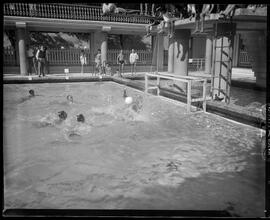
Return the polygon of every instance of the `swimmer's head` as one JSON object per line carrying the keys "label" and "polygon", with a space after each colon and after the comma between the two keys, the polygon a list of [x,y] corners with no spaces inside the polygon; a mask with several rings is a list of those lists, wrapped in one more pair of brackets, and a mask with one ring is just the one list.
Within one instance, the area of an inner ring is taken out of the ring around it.
{"label": "swimmer's head", "polygon": [[65,120],[67,117],[67,113],[65,111],[62,111],[58,112],[58,115],[61,120]]}
{"label": "swimmer's head", "polygon": [[34,90],[30,89],[32,90],[29,90],[30,97],[31,96],[35,96]]}
{"label": "swimmer's head", "polygon": [[79,122],[83,122],[81,123],[85,122],[85,118],[84,118],[83,114],[79,114],[78,116],[77,114],[77,121]]}
{"label": "swimmer's head", "polygon": [[127,93],[125,88],[123,92],[123,98],[126,98],[127,97]]}
{"label": "swimmer's head", "polygon": [[73,103],[73,97],[70,95],[68,95],[67,98],[68,101]]}

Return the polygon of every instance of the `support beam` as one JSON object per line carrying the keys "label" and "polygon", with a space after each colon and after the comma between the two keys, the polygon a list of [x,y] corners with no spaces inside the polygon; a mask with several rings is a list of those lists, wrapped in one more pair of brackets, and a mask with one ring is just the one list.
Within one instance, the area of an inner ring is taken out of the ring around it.
{"label": "support beam", "polygon": [[156,35],[152,37],[152,49],[153,53],[152,60],[152,64],[157,71],[163,71],[163,67],[164,61],[163,62],[164,56],[164,37],[161,35]]}
{"label": "support beam", "polygon": [[212,37],[209,33],[209,36],[208,34],[206,38],[206,42],[205,59],[205,73],[207,74],[211,74],[212,58],[213,42],[212,44],[213,40]]}
{"label": "support beam", "polygon": [[[190,30],[188,29],[184,29],[180,30],[175,30],[174,44],[174,48],[173,71],[175,75],[187,76],[188,74],[188,56],[189,48]],[[186,86],[184,83],[179,82],[177,85],[181,91],[182,92],[186,92]]]}
{"label": "support beam", "polygon": [[107,40],[108,36],[106,32],[102,32],[102,33],[101,37],[102,35],[101,50],[101,56],[102,64],[107,61],[107,52],[108,44]]}
{"label": "support beam", "polygon": [[168,73],[173,73],[174,71],[174,37],[170,38],[169,37],[168,53]]}
{"label": "support beam", "polygon": [[233,44],[235,32],[235,28],[236,28],[235,24],[229,23],[225,23],[221,24],[219,23],[214,26],[215,33],[214,42],[213,63],[212,72],[213,70],[212,77],[213,82],[212,85],[212,95],[213,99],[216,95],[223,99],[228,105],[230,101],[231,75],[232,73]]}
{"label": "support beam", "polygon": [[19,53],[20,70],[20,74],[23,75],[27,75],[27,66],[26,49],[26,24],[24,23],[18,22],[16,23],[17,31],[17,41]]}
{"label": "support beam", "polygon": [[104,62],[102,61],[107,61],[107,53],[108,45],[107,40],[108,36],[107,32],[105,32],[97,31],[93,33],[93,37],[91,39],[93,43],[92,44],[91,42],[92,46],[91,50],[94,50],[93,55],[96,55],[98,49],[101,49],[101,55],[102,63]]}
{"label": "support beam", "polygon": [[261,31],[247,31],[245,32],[241,32],[241,37],[243,40],[243,42],[247,49],[247,51],[251,59],[252,70],[254,71],[256,78],[256,86],[260,87],[261,88],[266,88],[266,59],[266,36],[265,32]]}
{"label": "support beam", "polygon": [[236,33],[234,39],[233,52],[233,56],[232,67],[238,67],[239,53],[240,47],[239,42],[240,44],[239,40],[240,38],[238,33]]}

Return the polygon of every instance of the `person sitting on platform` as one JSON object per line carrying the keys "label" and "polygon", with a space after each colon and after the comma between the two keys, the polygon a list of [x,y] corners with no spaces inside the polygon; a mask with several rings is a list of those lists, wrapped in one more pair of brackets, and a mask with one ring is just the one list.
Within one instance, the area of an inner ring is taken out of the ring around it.
{"label": "person sitting on platform", "polygon": [[220,16],[224,18],[229,18],[233,16],[235,12],[236,9],[239,8],[245,8],[248,6],[245,4],[228,4],[228,5],[225,10],[220,12]]}
{"label": "person sitting on platform", "polygon": [[163,19],[163,22],[162,20],[159,26],[159,30],[160,29],[158,33],[164,33],[165,27],[166,23],[168,27],[168,35],[170,39],[173,36],[174,32],[174,21],[179,20],[179,19],[172,15],[172,12],[171,12],[167,9],[165,7],[161,7],[156,9],[158,10],[156,11],[160,11],[160,13]]}
{"label": "person sitting on platform", "polygon": [[119,14],[139,14],[140,12],[140,10],[127,10],[123,8],[119,7],[115,7],[117,6],[113,3],[109,3],[109,4],[104,3],[102,4],[102,8],[103,14],[101,15],[107,15],[112,13]]}

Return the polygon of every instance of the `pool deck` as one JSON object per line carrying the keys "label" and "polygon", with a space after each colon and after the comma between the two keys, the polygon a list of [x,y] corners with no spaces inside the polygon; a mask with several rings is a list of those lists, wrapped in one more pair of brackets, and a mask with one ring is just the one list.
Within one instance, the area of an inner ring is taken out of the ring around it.
{"label": "pool deck", "polygon": [[[235,98],[241,102],[241,99],[248,97],[248,100],[245,100],[245,104],[227,104],[223,102],[207,101],[207,112],[214,113],[233,120],[253,126],[261,128],[262,124],[265,120],[262,115],[258,112],[250,110],[249,104],[258,103],[265,104],[266,96],[265,91],[261,91],[257,89],[255,83],[255,76],[238,73],[233,75],[232,80],[232,91],[238,89],[239,91],[234,92]],[[103,76],[101,80],[97,75],[89,73],[69,73],[68,80],[65,74],[51,74],[44,77],[38,77],[37,75],[33,75],[31,79],[27,76],[23,76],[16,74],[6,74],[3,78],[4,84],[36,83],[57,83],[80,82],[110,81],[129,86],[139,90],[144,91],[144,72],[140,72],[133,75],[130,73],[125,73],[123,78],[116,76]],[[186,97],[168,88],[162,88],[160,95],[183,102],[186,102]],[[208,75],[202,72],[191,72],[189,75],[201,77],[209,79],[209,83],[211,79],[211,75]],[[151,93],[156,94],[153,90]]]}

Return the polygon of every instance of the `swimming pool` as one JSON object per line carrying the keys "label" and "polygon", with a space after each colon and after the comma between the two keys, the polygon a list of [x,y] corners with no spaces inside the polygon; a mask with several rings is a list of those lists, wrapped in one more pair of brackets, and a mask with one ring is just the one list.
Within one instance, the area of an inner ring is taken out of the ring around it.
{"label": "swimming pool", "polygon": [[[138,100],[139,108],[134,109],[123,102],[123,90],[125,86],[110,82],[93,82],[91,83],[74,83],[14,84],[4,85],[4,208],[77,209],[149,209],[204,210],[227,210],[236,215],[245,216],[264,216],[264,162],[261,155],[260,129],[233,122],[212,114],[186,114],[185,104],[175,104],[127,87],[127,94]],[[56,124],[52,119],[54,114],[62,110],[66,111],[68,116],[66,120]],[[86,123],[78,123],[75,116],[81,113],[85,116]],[[29,89],[34,89],[36,96],[32,98],[27,98]],[[73,96],[74,103],[68,103],[65,97],[69,94]]]}

